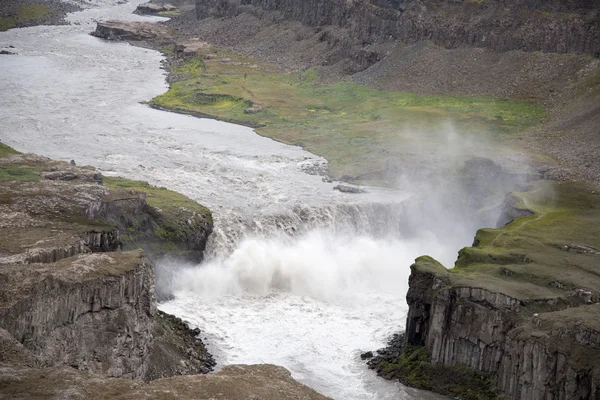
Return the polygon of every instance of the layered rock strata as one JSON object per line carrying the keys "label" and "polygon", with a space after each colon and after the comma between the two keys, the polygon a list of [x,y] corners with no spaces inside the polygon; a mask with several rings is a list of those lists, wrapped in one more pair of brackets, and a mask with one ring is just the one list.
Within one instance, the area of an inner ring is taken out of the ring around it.
{"label": "layered rock strata", "polygon": [[[479,230],[473,247],[461,250],[456,266],[449,271],[430,257],[420,257],[411,268],[407,301],[409,306],[404,347],[410,349],[425,347],[432,365],[463,366],[495,376],[497,387],[512,399],[600,399],[600,290],[600,255],[597,229],[590,225],[598,216],[600,202],[593,187],[579,189],[573,184],[551,185],[540,182],[533,191],[520,195],[521,203],[510,201],[518,210],[506,214],[518,216],[524,209],[529,211],[500,229]],[[582,228],[578,231],[564,230],[566,226]],[[550,194],[554,197],[552,201],[547,200]]]}
{"label": "layered rock strata", "polygon": [[[208,372],[215,363],[200,341],[195,338],[200,332],[190,333],[182,321],[163,315],[157,315],[156,307],[154,266],[141,251],[118,252],[124,246],[130,248],[141,245],[156,250],[155,242],[163,243],[165,239],[156,234],[157,230],[174,229],[172,220],[177,217],[186,218],[179,235],[173,234],[172,248],[194,249],[201,252],[212,227],[209,215],[198,215],[197,209],[205,214],[205,209],[188,200],[190,209],[179,206],[173,210],[167,209],[159,213],[146,201],[148,196],[169,196],[181,201],[173,192],[145,186],[151,194],[118,188],[110,189],[102,185],[103,177],[94,169],[56,161],[33,155],[12,154],[0,158],[0,279],[3,289],[0,293],[0,327],[17,342],[35,366],[48,367],[66,366],[106,376],[148,380],[172,375]],[[132,221],[144,222],[132,227]],[[112,185],[121,181],[111,178]],[[129,232],[125,239],[120,231]]]}
{"label": "layered rock strata", "polygon": [[[142,250],[118,251],[121,247],[144,243],[155,249],[153,242],[164,245],[167,239],[156,233],[156,229],[169,230],[172,250],[180,246],[202,248],[212,226],[209,211],[181,195],[137,181],[107,179],[110,189],[100,184],[103,180],[97,171],[32,155],[21,155],[0,143],[0,397],[13,399],[84,398],[137,398],[162,399],[181,398],[242,400],[247,398],[311,400],[326,399],[313,390],[293,380],[286,369],[270,365],[248,366],[230,366],[213,375],[205,375],[215,364],[199,337],[200,329],[191,329],[180,319],[157,311],[154,267]],[[146,191],[140,192],[122,187],[136,187]],[[161,210],[151,204],[164,205]]]}
{"label": "layered rock strata", "polygon": [[344,1],[340,0],[312,0],[308,1],[274,0],[196,0],[196,14],[198,19],[210,17],[231,17],[244,13],[259,15],[269,12],[278,12],[286,19],[317,27],[330,26],[346,30],[348,37],[355,38],[366,44],[371,44],[397,40],[410,42],[428,40],[445,47],[454,48],[463,46],[488,48],[497,51],[519,50],[600,55],[600,18],[597,12],[597,4],[589,0],[580,0],[571,2],[551,1],[463,1],[371,0]]}

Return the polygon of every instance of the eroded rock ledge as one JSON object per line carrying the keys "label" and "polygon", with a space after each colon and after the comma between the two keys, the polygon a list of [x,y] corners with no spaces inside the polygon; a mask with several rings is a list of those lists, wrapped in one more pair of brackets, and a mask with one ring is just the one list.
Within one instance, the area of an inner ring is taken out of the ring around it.
{"label": "eroded rock ledge", "polygon": [[[548,399],[600,399],[600,251],[600,238],[596,222],[600,216],[600,200],[594,187],[570,183],[558,184],[539,182],[528,192],[514,195],[508,204],[530,211],[499,229],[482,229],[477,234],[474,246],[461,250],[455,268],[448,270],[430,257],[419,257],[412,266],[407,299],[409,310],[402,350],[391,358],[376,361],[374,367],[384,376],[422,387],[433,388],[428,381],[432,376],[415,378],[417,372],[439,368],[464,369],[482,374],[480,379],[495,379],[495,386],[511,399],[525,400]],[[461,393],[464,399],[477,398],[475,393]]]}
{"label": "eroded rock ledge", "polygon": [[208,372],[215,363],[201,341],[189,334],[181,321],[156,313],[154,266],[140,250],[124,252],[119,250],[145,247],[151,256],[167,252],[199,259],[212,226],[210,212],[203,207],[175,193],[139,182],[113,178],[105,179],[95,169],[28,154],[20,154],[0,144],[0,297],[0,328],[22,347],[23,360],[34,360],[34,365],[42,367],[69,367],[106,376],[147,380],[171,375]]}

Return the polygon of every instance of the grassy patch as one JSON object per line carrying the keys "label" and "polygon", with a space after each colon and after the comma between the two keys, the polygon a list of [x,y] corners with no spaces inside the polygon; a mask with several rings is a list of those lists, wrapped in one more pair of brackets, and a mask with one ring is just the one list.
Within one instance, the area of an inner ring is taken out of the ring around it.
{"label": "grassy patch", "polygon": [[26,165],[4,165],[0,167],[0,182],[15,181],[30,182],[35,181],[39,181],[41,178],[39,174],[36,169],[30,166]]}
{"label": "grassy patch", "polygon": [[6,17],[0,18],[0,31],[5,31],[9,29],[17,27],[23,23],[42,19],[50,15],[52,12],[51,8],[45,5],[38,4],[40,5],[20,5],[16,6],[14,13]]}
{"label": "grassy patch", "polygon": [[171,18],[181,15],[181,11],[179,10],[174,10],[172,11],[162,11],[157,13],[158,16],[166,17]]}
{"label": "grassy patch", "polygon": [[126,221],[120,221],[121,227],[121,240],[125,249],[130,249],[142,247],[155,254],[168,254],[195,258],[198,251],[204,250],[196,247],[201,244],[197,240],[203,232],[207,234],[212,228],[212,214],[208,209],[183,195],[164,188],[152,186],[146,182],[117,178],[105,177],[104,182],[105,186],[112,190],[110,201],[125,199],[131,196],[129,189],[145,193],[148,206],[145,210],[146,215],[141,217],[129,216]]}
{"label": "grassy patch", "polygon": [[146,182],[126,179],[122,178],[104,177],[104,185],[110,189],[130,189],[145,193],[147,196],[146,200],[149,205],[175,217],[183,212],[194,212],[207,219],[207,221],[212,221],[212,214],[207,208],[181,194],[162,187],[155,187]]}
{"label": "grassy patch", "polygon": [[513,206],[531,210],[534,214],[518,218],[499,229],[481,229],[477,232],[474,246],[462,249],[454,268],[444,272],[426,259],[418,259],[416,263],[419,269],[449,278],[454,285],[466,285],[484,288],[494,292],[500,292],[521,300],[533,300],[555,298],[573,301],[569,296],[574,288],[582,288],[600,295],[600,268],[597,261],[600,256],[600,193],[596,187],[581,183],[538,182],[527,192],[513,194],[520,200],[512,202]]}
{"label": "grassy patch", "polygon": [[[299,145],[330,160],[331,175],[366,175],[384,170],[401,158],[405,164],[422,162],[420,154],[434,153],[435,149],[447,146],[448,126],[449,120],[457,132],[493,141],[500,140],[506,135],[512,135],[536,124],[545,117],[544,109],[528,103],[480,97],[421,96],[408,93],[378,91],[349,82],[324,85],[319,82],[316,72],[289,73],[232,52],[212,47],[199,50],[199,55],[180,62],[172,67],[173,82],[167,92],[152,99],[151,104],[193,114],[208,115],[219,119],[260,127],[257,132],[285,143]],[[250,113],[244,111],[251,106],[261,111]]]}
{"label": "grassy patch", "polygon": [[495,379],[490,375],[481,373],[465,366],[454,366],[434,365],[429,363],[427,350],[423,347],[411,349],[404,352],[393,362],[382,361],[376,368],[381,375],[399,380],[408,386],[432,391],[442,394],[459,398],[465,400],[491,400],[504,398],[496,388]]}
{"label": "grassy patch", "polygon": [[16,154],[22,154],[11,147],[7,145],[0,142],[0,157],[4,157]]}

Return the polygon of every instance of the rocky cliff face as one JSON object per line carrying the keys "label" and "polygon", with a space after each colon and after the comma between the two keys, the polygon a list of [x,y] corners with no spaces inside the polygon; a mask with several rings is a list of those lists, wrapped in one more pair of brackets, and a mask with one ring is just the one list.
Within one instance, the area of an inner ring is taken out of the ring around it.
{"label": "rocky cliff face", "polygon": [[0,325],[35,355],[43,366],[67,365],[83,370],[100,373],[107,376],[137,378],[143,378],[148,367],[147,358],[152,342],[153,317],[156,312],[156,302],[154,296],[154,280],[152,266],[138,253],[112,253],[79,255],[48,266],[40,264],[25,268],[18,266],[8,266],[1,268],[0,275],[5,287],[0,312]]}
{"label": "rocky cliff face", "polygon": [[[600,293],[598,289],[598,241],[595,231],[566,232],[560,228],[561,223],[586,226],[585,218],[597,218],[600,205],[593,191],[574,194],[570,185],[553,186],[552,208],[548,208],[548,198],[539,203],[543,197],[521,197],[521,204],[514,198],[507,203],[524,210],[528,207],[528,213],[505,213],[519,218],[498,229],[479,230],[473,247],[461,250],[456,266],[449,271],[430,257],[419,258],[412,267],[407,298],[409,309],[406,326],[405,348],[425,347],[432,365],[466,366],[478,371],[495,375],[498,388],[512,399],[600,399],[600,328]],[[575,201],[587,208],[586,214],[576,210]],[[534,229],[536,223],[546,227],[544,233]],[[533,191],[542,191],[542,185]]]}
{"label": "rocky cliff face", "polygon": [[[482,2],[470,1],[386,0],[310,0],[304,1],[282,0],[196,0],[196,14],[198,19],[210,17],[231,17],[244,13],[268,17],[266,13],[277,12],[285,19],[301,22],[306,25],[320,27],[330,26],[343,29],[349,38],[353,38],[365,44],[373,44],[397,40],[410,42],[428,40],[445,47],[451,48],[468,46],[489,48],[499,52],[512,50],[537,51],[565,53],[582,53],[600,56],[600,20],[597,3],[591,0],[564,2],[556,0],[514,1],[490,0]],[[327,40],[328,33],[324,32],[323,40]]]}
{"label": "rocky cliff face", "polygon": [[[110,189],[102,185],[103,177],[93,169],[50,160],[39,156],[14,154],[0,158],[0,321],[3,336],[13,338],[7,352],[16,355],[11,364],[58,368],[66,366],[104,376],[149,380],[173,375],[208,372],[215,363],[197,336],[200,331],[190,331],[182,321],[156,312],[154,267],[141,250],[121,252],[120,248],[144,245],[153,250],[162,250],[161,244],[168,242],[172,251],[183,250],[201,254],[212,225],[209,211],[181,195],[139,182],[111,179],[113,185],[117,182],[140,185],[146,192],[117,187]],[[147,201],[170,204],[159,211]]]}
{"label": "rocky cliff face", "polygon": [[[410,308],[407,323],[406,344],[410,346],[424,346],[429,350],[431,363],[449,365],[465,365],[474,369],[495,374],[498,387],[512,399],[595,399],[600,397],[600,383],[597,360],[591,363],[583,361],[572,353],[592,352],[596,357],[600,346],[600,332],[582,324],[556,329],[545,330],[545,322],[558,316],[554,314],[533,317],[531,322],[523,322],[520,313],[521,301],[499,293],[472,287],[450,287],[447,282],[414,266],[412,270],[407,298]],[[600,314],[600,304],[586,306],[585,313]]]}

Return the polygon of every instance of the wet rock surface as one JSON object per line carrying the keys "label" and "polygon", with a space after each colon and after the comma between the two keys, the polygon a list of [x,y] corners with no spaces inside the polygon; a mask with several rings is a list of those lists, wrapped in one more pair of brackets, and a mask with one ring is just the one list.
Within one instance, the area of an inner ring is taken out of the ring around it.
{"label": "wet rock surface", "polygon": [[367,191],[361,188],[353,186],[345,185],[341,185],[341,184],[333,187],[334,190],[337,190],[344,193],[350,193],[355,194],[366,193]]}

